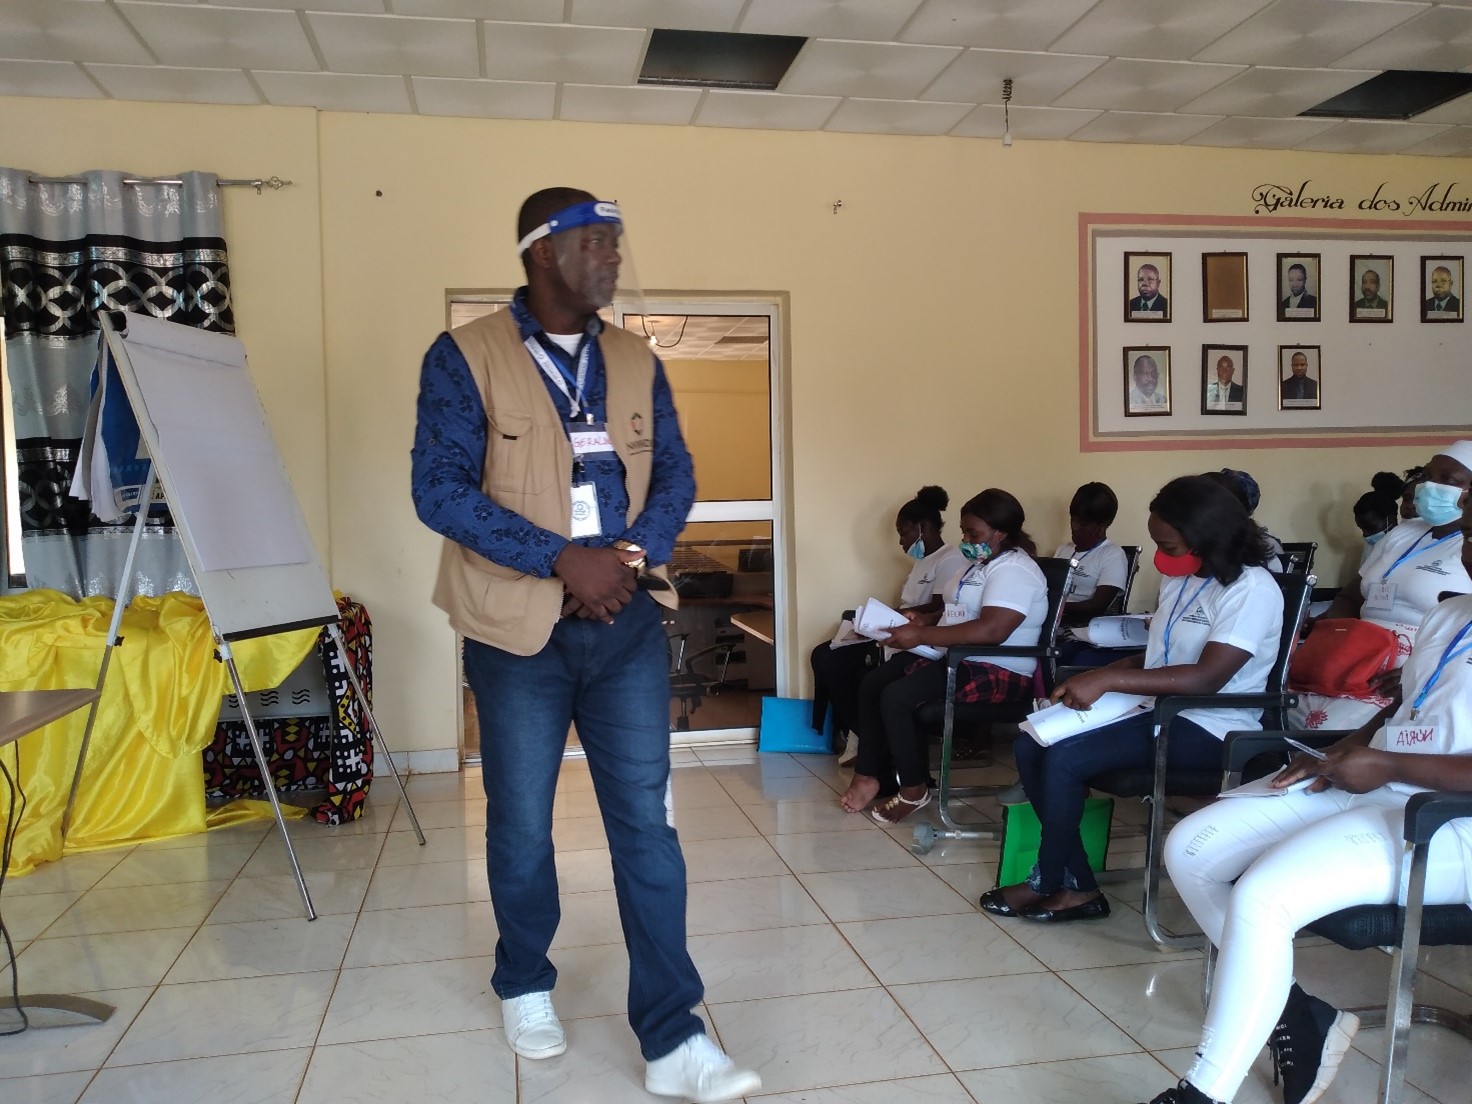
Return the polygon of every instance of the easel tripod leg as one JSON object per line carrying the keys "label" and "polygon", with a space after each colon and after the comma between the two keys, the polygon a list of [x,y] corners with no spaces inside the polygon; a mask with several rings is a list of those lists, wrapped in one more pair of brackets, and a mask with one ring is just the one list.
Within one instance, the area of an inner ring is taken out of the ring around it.
{"label": "easel tripod leg", "polygon": [[294,849],[276,791],[268,760],[255,723],[250,714],[244,689],[228,642],[217,637],[217,648],[228,669],[246,729],[261,775],[266,794],[270,802],[306,912],[308,920],[315,920],[317,916]]}
{"label": "easel tripod leg", "polygon": [[367,719],[372,737],[377,740],[380,754],[389,767],[403,799],[404,805],[420,845],[425,845],[426,841],[404,785],[385,740],[377,723],[362,686],[352,665],[346,644],[338,624],[328,624],[326,628],[347,674],[355,696]]}

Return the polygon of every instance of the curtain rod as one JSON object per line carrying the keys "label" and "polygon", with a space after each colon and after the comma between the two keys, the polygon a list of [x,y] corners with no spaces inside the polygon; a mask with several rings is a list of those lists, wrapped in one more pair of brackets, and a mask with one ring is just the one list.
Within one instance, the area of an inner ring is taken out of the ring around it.
{"label": "curtain rod", "polygon": [[[261,195],[263,187],[277,191],[295,182],[274,176],[267,179],[216,179],[216,185],[222,187],[245,186],[254,188]],[[124,178],[123,184],[129,186],[182,186],[183,181],[179,179],[147,178]],[[83,178],[65,177],[50,178],[31,176],[27,180],[32,184],[83,184],[88,182]]]}

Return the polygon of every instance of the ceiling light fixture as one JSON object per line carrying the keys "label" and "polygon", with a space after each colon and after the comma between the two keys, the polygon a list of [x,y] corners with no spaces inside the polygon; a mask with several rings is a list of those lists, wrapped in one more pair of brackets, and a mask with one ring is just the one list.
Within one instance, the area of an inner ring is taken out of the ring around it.
{"label": "ceiling light fixture", "polygon": [[1013,78],[1005,78],[1002,83],[1002,99],[1004,110],[1004,131],[1002,137],[1003,148],[1011,148],[1013,141],[1010,131],[1010,123],[1009,106],[1013,93]]}

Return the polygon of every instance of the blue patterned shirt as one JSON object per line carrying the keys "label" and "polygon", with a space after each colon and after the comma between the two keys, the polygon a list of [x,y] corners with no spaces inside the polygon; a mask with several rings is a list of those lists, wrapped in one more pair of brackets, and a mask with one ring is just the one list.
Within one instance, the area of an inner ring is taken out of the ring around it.
{"label": "blue patterned shirt", "polygon": [[[412,461],[412,493],[419,518],[434,531],[494,562],[537,577],[552,577],[554,563],[569,539],[538,526],[487,497],[481,488],[487,442],[487,414],[463,354],[447,332],[435,340],[423,360]],[[652,400],[652,470],[644,511],[629,525],[624,466],[613,451],[584,456],[582,479],[594,484],[603,531],[601,536],[577,539],[579,545],[606,546],[621,538],[646,549],[650,564],[668,563],[696,493],[692,462],[680,430],[671,392],[662,364],[656,356]],[[576,359],[548,339],[540,323],[527,311],[524,287],[517,291],[510,309],[523,339],[536,339],[570,379],[576,377]],[[606,421],[606,380],[600,347],[591,342],[583,408],[600,421]],[[564,423],[570,416],[570,400],[546,375],[538,371]],[[596,337],[604,325],[595,315],[589,322],[584,341]]]}

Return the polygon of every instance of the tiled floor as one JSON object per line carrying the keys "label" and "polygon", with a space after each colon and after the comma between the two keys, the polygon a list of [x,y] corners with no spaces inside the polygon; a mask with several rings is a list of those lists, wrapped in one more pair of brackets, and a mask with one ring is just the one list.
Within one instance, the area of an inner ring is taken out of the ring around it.
{"label": "tiled floor", "polygon": [[[561,978],[556,997],[571,1040],[567,1056],[544,1062],[519,1061],[507,1050],[488,981],[495,936],[483,865],[483,808],[476,774],[415,777],[409,787],[429,844],[418,848],[389,786],[379,785],[367,820],[340,830],[298,821],[292,830],[321,918],[306,924],[278,841],[265,824],[64,860],[5,887],[5,919],[19,940],[23,988],[95,994],[118,1007],[110,1023],[0,1038],[0,1100],[7,1104],[290,1104],[294,1101],[598,1104],[647,1101],[637,1049],[623,1016],[626,967],[600,823],[584,763],[566,764],[555,815],[565,916],[554,947]],[[745,748],[676,753],[675,807],[690,869],[689,946],[707,984],[703,1014],[728,1050],[763,1072],[765,1100],[809,1104],[1133,1104],[1164,1088],[1189,1060],[1201,1019],[1199,955],[1158,953],[1145,939],[1131,887],[1120,885],[1109,921],[1056,928],[993,919],[975,909],[975,896],[993,882],[995,842],[949,841],[922,859],[908,851],[909,829],[884,830],[836,807],[839,777],[830,757],[758,756]],[[1300,949],[1300,981],[1333,1002],[1382,1000],[1388,957],[1310,945]],[[1467,1099],[1468,1043],[1429,1026],[1413,1036],[1410,1101],[1461,1104]],[[1367,1104],[1374,1100],[1382,1033],[1364,1032],[1325,1104]],[[1430,951],[1425,995],[1463,1010],[1472,1009],[1472,956]],[[1239,1104],[1277,1102],[1265,1060],[1238,1098]],[[1138,862],[1138,848],[1116,839],[1114,863]],[[978,800],[977,817],[995,817],[996,805]]]}

